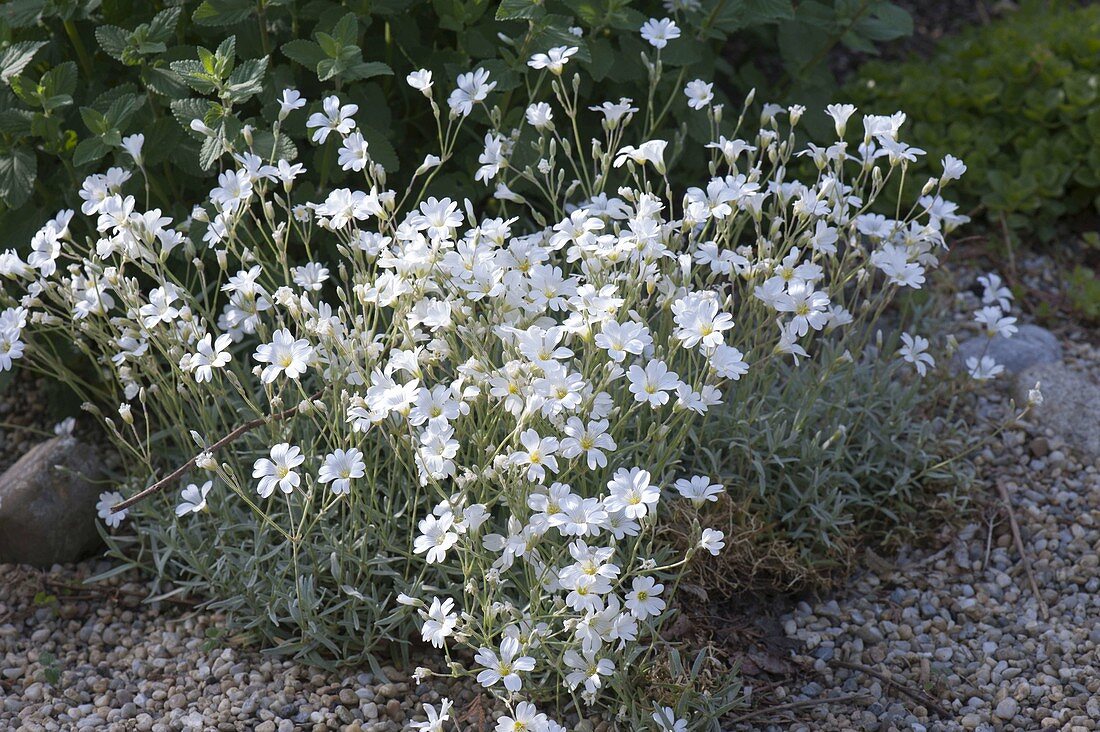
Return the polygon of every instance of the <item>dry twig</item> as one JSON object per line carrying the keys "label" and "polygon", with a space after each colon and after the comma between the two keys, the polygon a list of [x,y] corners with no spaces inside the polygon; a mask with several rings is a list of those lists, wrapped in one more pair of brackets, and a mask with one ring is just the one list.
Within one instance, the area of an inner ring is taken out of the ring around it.
{"label": "dry twig", "polygon": [[912,688],[904,684],[890,676],[865,665],[843,661],[835,660],[831,664],[847,669],[864,673],[881,681],[916,702],[933,710],[942,718],[948,718],[953,715],[941,705],[932,697],[926,693]]}
{"label": "dry twig", "polygon": [[[300,404],[273,415],[258,417],[239,426],[210,446],[206,452],[213,453],[238,439],[248,432],[269,423],[283,421],[297,414]],[[165,488],[195,466],[198,455],[177,468],[168,475],[131,497],[117,504],[111,508],[111,512],[115,513],[128,508]],[[320,390],[308,397],[306,401],[312,402],[322,394],[324,390]]]}
{"label": "dry twig", "polygon": [[998,479],[997,485],[1001,500],[1007,513],[1014,542],[1019,555],[1032,592],[1038,603],[1043,620],[1049,620],[1049,609],[1040,592],[1032,570],[1029,556],[1025,548],[1018,523],[1011,503],[1007,485],[1003,479]]}
{"label": "dry twig", "polygon": [[833,703],[847,703],[872,700],[869,693],[859,693],[814,699],[771,706],[753,711],[728,720],[729,725],[736,724],[763,716],[810,707]]}

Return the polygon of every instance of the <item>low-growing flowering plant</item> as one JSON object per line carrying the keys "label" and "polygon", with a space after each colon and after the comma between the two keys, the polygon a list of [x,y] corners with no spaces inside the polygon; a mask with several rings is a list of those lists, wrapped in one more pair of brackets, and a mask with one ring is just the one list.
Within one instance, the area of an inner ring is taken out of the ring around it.
{"label": "low-growing flowering plant", "polygon": [[[687,84],[683,94],[711,127],[710,170],[685,192],[671,189],[665,175],[684,139],[626,138],[636,114],[656,130],[664,100],[581,103],[579,77],[567,74],[574,50],[565,45],[534,54],[529,64],[543,73],[525,115],[507,126],[490,106],[495,82],[485,68],[463,73],[440,106],[430,72],[411,73],[406,81],[424,94],[438,124],[440,155],[428,155],[407,191],[393,191],[356,128],[356,105],[330,95],[306,123],[316,144],[338,147],[341,167],[363,173],[363,186],[299,195],[311,171],[258,146],[238,150],[207,199],[186,221],[174,223],[127,191],[132,172],[115,168],[84,181],[82,219],[63,211],[38,233],[26,263],[9,250],[2,258],[10,307],[1,315],[7,355],[67,374],[66,356],[46,345],[23,348],[23,330],[67,338],[105,373],[120,407],[106,422],[119,447],[134,460],[136,484],[103,498],[104,515],[116,527],[128,506],[165,488],[178,492],[174,514],[141,520],[177,521],[180,542],[192,534],[217,542],[241,525],[250,528],[241,583],[248,593],[269,565],[288,589],[266,612],[285,644],[339,651],[324,631],[337,613],[372,642],[415,636],[445,653],[444,675],[469,676],[508,707],[496,730],[558,731],[569,716],[603,711],[633,728],[707,728],[735,701],[702,656],[690,669],[666,660],[678,650],[662,637],[685,567],[720,554],[730,536],[691,520],[687,543],[668,542],[661,528],[672,512],[698,511],[725,492],[721,480],[694,472],[684,448],[688,435],[710,410],[743,408],[727,401],[728,387],[751,371],[783,375],[816,357],[826,342],[842,361],[861,358],[873,324],[900,288],[920,288],[961,218],[939,194],[963,167],[949,157],[942,176],[924,182],[910,207],[885,216],[872,206],[887,184],[905,188],[907,164],[923,153],[898,139],[904,115],[864,117],[858,141],[845,142],[855,109],[831,105],[838,141],[798,148],[793,131],[805,110],[764,105],[759,129],[741,137],[748,104],[731,126],[702,79]],[[483,107],[492,123],[473,179],[496,190],[493,210],[476,212],[460,191],[437,191],[432,181],[459,144],[468,144],[473,109]],[[680,37],[675,22],[654,19],[640,30],[655,51],[645,62],[656,89],[661,50]],[[906,333],[901,355],[921,375],[933,364],[926,338]],[[602,119],[603,139],[579,140],[575,120],[586,113]],[[818,173],[805,183],[792,179],[788,170],[804,156]],[[446,701],[420,728],[439,729],[451,712]],[[295,90],[285,91],[286,108],[305,103]],[[984,321],[1001,330],[1010,326],[990,312]],[[662,680],[649,673],[662,664],[673,670]]]}

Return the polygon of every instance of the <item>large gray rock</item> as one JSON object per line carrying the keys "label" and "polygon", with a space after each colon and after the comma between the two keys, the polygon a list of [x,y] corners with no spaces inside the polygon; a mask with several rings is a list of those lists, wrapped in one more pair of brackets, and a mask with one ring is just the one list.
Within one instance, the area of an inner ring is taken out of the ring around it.
{"label": "large gray rock", "polygon": [[955,355],[955,365],[959,368],[963,368],[967,359],[971,357],[991,356],[998,363],[1004,366],[1006,372],[1016,374],[1036,364],[1062,362],[1062,348],[1057,336],[1044,328],[1031,324],[1019,325],[1019,331],[1010,338],[998,336],[991,339],[987,336],[981,335],[960,343]]}
{"label": "large gray rock", "polygon": [[1085,374],[1072,370],[1062,363],[1038,364],[1016,375],[1015,395],[1018,405],[1026,404],[1028,391],[1040,381],[1043,398],[1042,404],[1034,407],[1033,418],[1041,424],[1051,428],[1086,457],[1092,459],[1100,458],[1100,384]]}
{"label": "large gray rock", "polygon": [[95,550],[102,543],[95,522],[97,497],[104,489],[100,483],[105,471],[95,449],[69,436],[59,436],[38,444],[23,456],[0,477],[0,562],[23,563],[41,567],[78,560]]}

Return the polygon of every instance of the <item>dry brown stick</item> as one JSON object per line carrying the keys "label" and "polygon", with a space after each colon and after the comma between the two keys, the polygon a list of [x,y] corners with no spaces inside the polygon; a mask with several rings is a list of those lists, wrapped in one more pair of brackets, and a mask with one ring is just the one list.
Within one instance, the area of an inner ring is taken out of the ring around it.
{"label": "dry brown stick", "polygon": [[772,706],[754,711],[728,720],[729,724],[735,724],[750,720],[761,716],[831,703],[842,703],[871,700],[871,694],[861,692],[853,694],[807,700]]}
{"label": "dry brown stick", "polygon": [[1019,554],[1032,592],[1038,603],[1043,620],[1049,620],[1049,608],[1041,595],[1033,573],[1030,561],[1023,542],[1020,530],[1010,499],[1006,482],[1002,479],[998,479],[997,484],[999,494],[1008,516],[1014,543]]}
{"label": "dry brown stick", "polygon": [[[148,598],[144,593],[125,589],[118,587],[104,587],[94,584],[81,584],[77,585],[44,578],[44,584],[48,587],[56,590],[87,591],[98,597],[120,595],[137,598]],[[170,603],[192,608],[200,605],[199,601],[183,597],[162,597],[157,601]],[[59,599],[73,601],[79,596],[71,595],[62,595]]]}
{"label": "dry brown stick", "polygon": [[[208,448],[205,452],[213,453],[238,439],[248,432],[265,424],[286,420],[297,413],[301,404],[301,403],[274,415],[255,418],[241,425],[220,439]],[[165,488],[195,466],[197,455],[177,468],[168,475],[131,497],[117,504],[111,508],[111,512],[115,513],[128,508]],[[311,402],[316,399],[322,394],[324,390],[319,390],[306,399]]]}
{"label": "dry brown stick", "polygon": [[832,664],[847,669],[864,673],[873,677],[894,688],[899,692],[920,704],[929,707],[941,717],[947,718],[953,715],[927,693],[911,688],[894,678],[865,665],[837,660],[832,660]]}

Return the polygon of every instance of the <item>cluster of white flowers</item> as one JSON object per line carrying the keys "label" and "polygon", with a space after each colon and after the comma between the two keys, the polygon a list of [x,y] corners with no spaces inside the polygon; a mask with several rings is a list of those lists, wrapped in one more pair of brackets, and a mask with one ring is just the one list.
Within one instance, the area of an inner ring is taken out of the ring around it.
{"label": "cluster of white flowers", "polygon": [[[560,78],[577,49],[563,46],[533,55],[528,65],[553,77],[551,99],[532,101],[517,130],[489,130],[476,179],[494,185],[499,215],[480,217],[462,197],[410,197],[450,154],[461,126],[496,86],[483,68],[462,75],[447,99],[451,114],[445,127],[427,70],[406,79],[429,99],[441,128],[441,157],[429,156],[405,195],[391,190],[355,124],[356,107],[330,95],[306,123],[316,144],[339,144],[342,169],[365,176],[364,189],[336,188],[314,202],[294,197],[304,165],[242,150],[189,220],[175,225],[157,210],[140,212],[120,168],[87,179],[81,192],[93,234],[84,244],[68,229],[73,212],[64,212],[39,232],[27,263],[7,251],[0,268],[25,289],[0,316],[5,368],[22,353],[21,333],[28,322],[70,334],[119,386],[123,429],[111,428],[156,470],[158,462],[133,413],[157,425],[175,425],[203,449],[194,471],[214,474],[185,486],[175,513],[184,520],[209,508],[208,495],[247,501],[265,521],[295,536],[342,506],[390,489],[407,493],[409,510],[377,513],[373,520],[407,521],[411,557],[400,601],[415,609],[423,639],[447,652],[462,646],[473,654],[473,670],[451,661],[452,673],[469,673],[509,705],[496,730],[562,730],[533,704],[559,683],[585,703],[618,711],[611,680],[654,654],[682,569],[697,556],[720,555],[726,536],[696,521],[678,554],[657,537],[670,501],[689,513],[724,494],[722,483],[680,467],[685,434],[697,417],[724,403],[723,386],[752,369],[793,369],[825,338],[847,343],[849,325],[873,318],[900,287],[919,288],[960,218],[939,190],[963,169],[949,157],[942,178],[928,181],[908,216],[896,220],[870,210],[875,198],[921,152],[897,140],[904,115],[863,117],[864,138],[851,150],[843,137],[854,107],[830,106],[839,140],[795,152],[793,130],[804,110],[765,105],[759,129],[746,139],[721,126],[711,84],[694,80],[685,90],[692,106],[711,117],[711,177],[676,197],[665,179],[670,149],[665,139],[623,143],[624,130],[638,110],[628,98],[595,106],[605,139],[565,146],[553,119],[583,114]],[[1001,334],[1012,328],[997,306],[1006,295],[991,279],[980,321]],[[901,356],[922,374],[933,363],[926,339],[905,334]],[[674,21],[649,20],[641,33],[658,50],[681,35]],[[207,447],[250,417],[260,426],[213,455]],[[794,154],[811,158],[819,174],[808,184],[789,178]],[[645,711],[659,729],[684,728],[671,706]],[[523,134],[532,135],[537,164],[512,165]],[[289,89],[282,95],[280,121],[307,101]],[[449,715],[446,701],[421,727],[436,730]],[[100,507],[109,514],[123,496],[111,494]]]}

